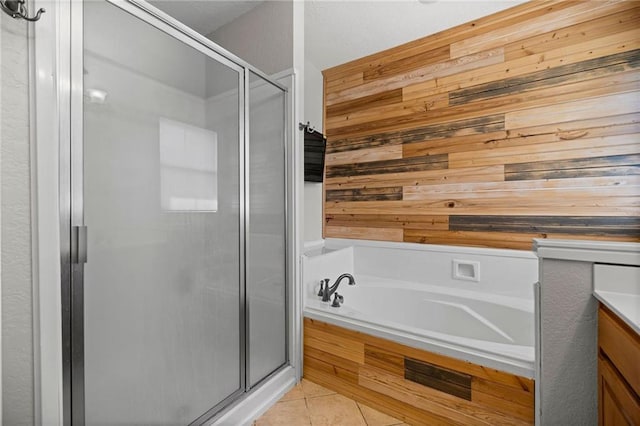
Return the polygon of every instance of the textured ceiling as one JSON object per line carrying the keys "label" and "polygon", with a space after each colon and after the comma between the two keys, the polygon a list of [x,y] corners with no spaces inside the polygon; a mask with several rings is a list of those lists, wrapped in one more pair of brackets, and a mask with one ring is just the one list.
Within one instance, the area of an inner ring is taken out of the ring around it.
{"label": "textured ceiling", "polygon": [[151,0],[150,3],[203,35],[207,35],[224,25],[234,20],[243,14],[260,4],[262,1],[252,0],[248,1],[242,0],[227,1],[217,0]]}
{"label": "textured ceiling", "polygon": [[477,0],[457,1],[407,0],[385,1],[345,1],[305,0],[305,60],[310,61],[317,69],[322,70],[413,40],[417,39],[496,12],[524,2],[523,0],[503,1],[487,1]]}

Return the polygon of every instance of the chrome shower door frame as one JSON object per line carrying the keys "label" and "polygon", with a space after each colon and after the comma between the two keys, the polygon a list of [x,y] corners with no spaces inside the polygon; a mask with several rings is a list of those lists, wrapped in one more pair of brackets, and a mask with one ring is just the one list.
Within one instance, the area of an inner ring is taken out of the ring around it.
{"label": "chrome shower door frame", "polygon": [[[68,80],[68,90],[61,91],[58,101],[62,111],[60,128],[59,191],[62,328],[62,417],[65,425],[81,425],[85,424],[84,401],[84,267],[82,262],[78,262],[79,248],[78,230],[84,226],[83,145],[83,55],[83,2],[79,0],[60,1],[59,33],[61,37],[68,37],[69,51],[59,50],[59,85],[64,86],[64,78]],[[115,6],[192,48],[238,72],[239,110],[238,132],[239,168],[239,224],[240,236],[239,246],[240,352],[240,388],[201,416],[192,424],[203,424],[238,400],[250,390],[248,375],[249,343],[248,317],[249,313],[246,292],[246,271],[248,250],[249,208],[249,90],[249,74],[252,72],[283,91],[287,100],[287,88],[274,81],[262,72],[181,23],[143,1],[135,0],[104,0]],[[285,167],[290,168],[288,151],[289,141],[289,118],[285,104]],[[291,253],[287,249],[285,256],[286,284],[287,296],[293,279],[289,257]],[[289,247],[290,226],[285,226],[285,247]],[[285,202],[292,199],[289,186],[285,183]],[[289,224],[288,209],[285,205],[285,223]],[[290,322],[287,300],[286,307],[286,324]],[[289,344],[290,329],[286,329],[285,341]],[[291,363],[288,356],[286,362],[277,372]]]}

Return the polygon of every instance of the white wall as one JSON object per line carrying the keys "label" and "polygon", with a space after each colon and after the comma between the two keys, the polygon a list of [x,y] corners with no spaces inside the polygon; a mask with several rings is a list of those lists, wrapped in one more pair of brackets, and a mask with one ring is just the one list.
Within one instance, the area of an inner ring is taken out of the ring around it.
{"label": "white wall", "polygon": [[292,68],[293,64],[293,4],[291,0],[284,1],[266,1],[230,23],[223,26],[207,36],[216,43],[253,65],[268,75]]}
{"label": "white wall", "polygon": [[33,400],[32,290],[31,269],[31,235],[29,109],[27,23],[13,19],[1,13],[1,121],[0,125],[1,139],[0,165],[1,199],[1,231],[2,339],[2,402],[3,414],[0,423],[8,425],[30,425],[34,423]]}
{"label": "white wall", "polygon": [[[306,60],[304,71],[304,82],[305,98],[303,120],[304,122],[309,121],[314,128],[321,130],[323,127],[323,106],[322,102],[323,96],[323,77],[320,70],[312,63]],[[315,241],[322,238],[322,183],[305,182],[304,187],[304,241]]]}

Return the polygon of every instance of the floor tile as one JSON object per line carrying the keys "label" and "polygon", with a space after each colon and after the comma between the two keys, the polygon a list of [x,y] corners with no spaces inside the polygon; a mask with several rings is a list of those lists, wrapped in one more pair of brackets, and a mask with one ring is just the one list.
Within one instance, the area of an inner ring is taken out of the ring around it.
{"label": "floor tile", "polygon": [[338,394],[322,396],[307,399],[307,403],[310,415],[312,426],[367,426],[367,425],[355,401]]}
{"label": "floor tile", "polygon": [[306,404],[305,399],[298,399],[296,400],[278,402],[255,422],[255,426],[282,426],[286,425],[295,426],[311,426],[309,414]]}
{"label": "floor tile", "polygon": [[409,426],[400,420],[387,415],[363,404],[359,403],[322,386],[305,379],[286,394],[268,411],[253,423],[257,426]]}
{"label": "floor tile", "polygon": [[368,426],[385,426],[398,425],[402,423],[402,421],[372,408],[360,403],[357,403],[361,411]]}
{"label": "floor tile", "polygon": [[315,397],[335,394],[337,393],[333,391],[303,378],[301,384],[304,394],[308,398],[313,398]]}
{"label": "floor tile", "polygon": [[283,396],[279,401],[280,402],[288,401],[292,400],[301,399],[305,398],[305,394],[303,390],[302,385],[299,383]]}

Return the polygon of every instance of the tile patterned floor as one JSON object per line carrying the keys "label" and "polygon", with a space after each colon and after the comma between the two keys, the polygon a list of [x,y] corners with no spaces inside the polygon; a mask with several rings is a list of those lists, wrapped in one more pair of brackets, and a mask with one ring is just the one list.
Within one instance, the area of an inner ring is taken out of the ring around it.
{"label": "tile patterned floor", "polygon": [[403,422],[307,380],[303,379],[300,383],[285,395],[269,410],[253,424],[257,426],[381,426],[405,425]]}

